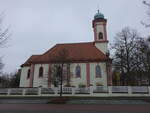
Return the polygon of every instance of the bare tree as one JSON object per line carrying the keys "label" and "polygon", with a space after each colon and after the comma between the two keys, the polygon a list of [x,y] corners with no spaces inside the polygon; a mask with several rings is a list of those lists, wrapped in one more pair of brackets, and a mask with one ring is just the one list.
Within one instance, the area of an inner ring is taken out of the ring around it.
{"label": "bare tree", "polygon": [[[5,13],[1,13],[0,16],[0,47],[4,47],[6,44],[10,36],[9,31],[9,27],[5,28],[4,29],[2,22],[3,24],[4,14]],[[0,71],[1,71],[4,65],[1,60],[2,58],[0,55]]]}
{"label": "bare tree", "polygon": [[134,58],[134,54],[136,47],[136,43],[135,43],[137,38],[139,37],[137,31],[128,27],[127,27],[123,29],[122,30],[122,31],[116,34],[115,41],[112,47],[113,48],[115,52],[114,56],[114,60],[113,62],[115,66],[116,67],[120,70],[121,74],[121,78],[123,81],[122,85],[125,85],[125,83],[130,84],[131,84],[132,77],[131,75],[132,69],[133,69],[135,65]]}
{"label": "bare tree", "polygon": [[1,60],[1,57],[0,60],[0,74],[2,74],[2,69],[4,65]]}
{"label": "bare tree", "polygon": [[0,47],[3,47],[7,42],[10,36],[9,29],[9,27],[5,28],[3,26],[4,13],[1,13],[0,16]]}
{"label": "bare tree", "polygon": [[6,87],[12,88],[13,87],[14,88],[19,87],[20,77],[21,72],[20,74],[21,71],[19,69],[17,72],[11,73],[3,73],[1,77],[0,75],[0,88],[8,88]]}
{"label": "bare tree", "polygon": [[113,64],[114,62],[115,71],[120,72],[120,76],[121,84],[124,85],[147,85],[148,83],[143,81],[147,81],[148,78],[149,80],[149,85],[150,83],[150,38],[148,38],[146,39],[139,36],[136,30],[131,29],[127,27],[128,28],[125,28],[120,32],[116,34],[115,41],[112,47],[115,51],[114,52],[114,59]]}
{"label": "bare tree", "polygon": [[60,61],[60,64],[58,68],[58,75],[60,79],[59,78],[60,82],[59,80],[60,84],[60,98],[62,95],[62,90],[63,80],[63,76],[64,64],[67,63],[67,58],[69,53],[68,52],[64,47],[60,52],[59,50],[59,55],[57,57],[59,63]]}
{"label": "bare tree", "polygon": [[10,86],[11,88],[14,87],[16,88],[19,87],[20,79],[21,74],[21,70],[20,69],[14,73],[11,73],[10,76]]}
{"label": "bare tree", "polygon": [[[148,11],[146,12],[150,20],[150,1],[148,1],[144,0],[143,3],[144,5],[148,7]],[[141,23],[146,27],[150,27],[150,24],[142,21]]]}
{"label": "bare tree", "polygon": [[59,51],[57,56],[55,56],[55,60],[56,59],[52,68],[52,74],[51,81],[54,85],[55,86],[61,85],[60,86],[60,97],[62,97],[62,87],[64,82],[68,83],[65,85],[70,86],[70,79],[71,75],[70,68],[70,64],[67,58],[68,58],[69,53],[68,53],[67,49],[64,48]]}
{"label": "bare tree", "polygon": [[137,43],[138,47],[137,45],[137,50],[135,54],[137,56],[136,59],[138,65],[137,66],[138,68],[137,69],[140,74],[141,72],[141,76],[143,74],[145,77],[146,75],[149,80],[149,86],[150,84],[150,38],[146,38],[148,39],[140,39]]}

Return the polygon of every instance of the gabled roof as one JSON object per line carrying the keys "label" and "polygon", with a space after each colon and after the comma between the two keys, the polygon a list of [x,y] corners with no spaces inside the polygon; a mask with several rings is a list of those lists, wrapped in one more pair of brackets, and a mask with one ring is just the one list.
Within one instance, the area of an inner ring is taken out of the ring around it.
{"label": "gabled roof", "polygon": [[34,55],[29,58],[25,63],[24,66],[25,64],[36,63],[42,63],[57,62],[61,62],[62,60],[68,62],[87,62],[104,61],[109,60],[109,58],[102,52],[98,49],[96,47],[94,43],[95,42],[88,42],[86,43],[75,43],[61,44],[57,44],[46,52],[44,54],[40,55]]}
{"label": "gabled roof", "polygon": [[32,61],[33,61],[38,57],[41,55],[32,55],[32,56],[28,58],[28,61],[27,59],[25,63],[21,65],[21,67],[24,66],[30,66]]}

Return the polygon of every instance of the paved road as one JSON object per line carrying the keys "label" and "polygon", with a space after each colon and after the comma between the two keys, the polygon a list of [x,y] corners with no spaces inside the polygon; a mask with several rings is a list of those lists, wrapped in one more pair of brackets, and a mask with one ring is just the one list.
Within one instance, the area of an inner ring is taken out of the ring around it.
{"label": "paved road", "polygon": [[[82,98],[80,99],[72,99],[68,101],[67,100],[67,104],[94,104],[109,105],[107,104],[113,105],[117,104],[118,106],[118,104],[123,105],[121,104],[125,105],[129,105],[127,104],[134,105],[150,105],[150,99],[135,99],[137,100],[133,99],[109,99],[111,100],[107,99],[86,99]],[[51,100],[47,98],[17,98],[19,99],[15,98],[0,98],[0,104],[45,104]]]}
{"label": "paved road", "polygon": [[150,105],[68,105],[60,105],[42,104],[0,104],[0,113],[150,113]]}

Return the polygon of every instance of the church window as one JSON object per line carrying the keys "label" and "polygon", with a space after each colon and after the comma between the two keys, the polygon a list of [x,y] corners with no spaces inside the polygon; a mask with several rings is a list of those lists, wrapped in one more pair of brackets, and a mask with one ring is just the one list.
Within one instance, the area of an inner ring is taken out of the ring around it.
{"label": "church window", "polygon": [[43,68],[42,65],[39,69],[39,77],[43,77]]}
{"label": "church window", "polygon": [[99,40],[100,39],[103,39],[103,33],[101,31],[98,35]]}
{"label": "church window", "polygon": [[27,75],[27,79],[31,78],[30,77],[30,69],[28,69]]}
{"label": "church window", "polygon": [[75,71],[76,77],[80,77],[81,75],[81,69],[79,65],[77,65]]}
{"label": "church window", "polygon": [[95,71],[96,69],[96,77],[101,77],[101,69],[99,65],[97,65]]}

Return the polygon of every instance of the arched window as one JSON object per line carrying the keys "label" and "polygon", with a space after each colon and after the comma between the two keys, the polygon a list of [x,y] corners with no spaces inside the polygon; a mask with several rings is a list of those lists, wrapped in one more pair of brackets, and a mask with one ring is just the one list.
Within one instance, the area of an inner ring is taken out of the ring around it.
{"label": "arched window", "polygon": [[30,77],[30,69],[28,69],[27,75],[27,79],[31,78]]}
{"label": "arched window", "polygon": [[43,68],[42,65],[39,69],[39,77],[43,77]]}
{"label": "arched window", "polygon": [[103,39],[103,33],[101,31],[98,36],[99,39]]}
{"label": "arched window", "polygon": [[77,65],[75,71],[76,77],[80,77],[81,75],[81,69],[79,65]]}
{"label": "arched window", "polygon": [[101,77],[101,69],[99,65],[97,65],[95,69],[96,73],[96,77]]}

